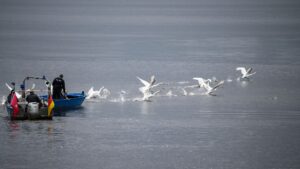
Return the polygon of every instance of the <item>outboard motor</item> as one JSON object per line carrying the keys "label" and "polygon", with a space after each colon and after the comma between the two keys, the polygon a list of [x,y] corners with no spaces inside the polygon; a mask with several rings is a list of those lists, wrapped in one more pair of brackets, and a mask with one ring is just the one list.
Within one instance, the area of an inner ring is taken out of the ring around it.
{"label": "outboard motor", "polygon": [[39,110],[39,103],[35,102],[30,102],[32,103],[28,103],[28,112],[31,116],[32,115],[38,114]]}

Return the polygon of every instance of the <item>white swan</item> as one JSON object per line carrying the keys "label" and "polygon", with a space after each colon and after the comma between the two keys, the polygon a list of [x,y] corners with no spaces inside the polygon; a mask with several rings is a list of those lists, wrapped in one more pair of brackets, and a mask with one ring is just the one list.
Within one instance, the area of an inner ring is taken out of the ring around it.
{"label": "white swan", "polygon": [[104,87],[103,85],[99,90],[94,90],[94,87],[91,87],[88,92],[86,98],[86,99],[90,99],[98,97],[100,98],[102,96],[100,95],[101,91],[105,88]]}
{"label": "white swan", "polygon": [[212,81],[211,79],[206,79],[199,77],[194,77],[193,79],[198,81],[198,83],[197,87],[203,88],[205,85],[206,84],[209,82],[213,82]]}
{"label": "white swan", "polygon": [[213,96],[216,94],[213,94],[213,90],[214,91],[219,87],[224,84],[224,81],[221,81],[213,87],[210,86],[209,82],[205,83],[204,83],[203,87],[205,88],[206,92],[205,94],[209,95],[213,95]]}
{"label": "white swan", "polygon": [[94,87],[91,87],[88,92],[86,98],[86,99],[90,99],[97,98],[97,97],[102,99],[106,99],[110,94],[110,91],[103,86],[98,90],[94,90]]}
{"label": "white swan", "polygon": [[144,85],[144,86],[139,88],[139,91],[143,93],[143,97],[142,100],[145,101],[150,101],[150,98],[154,96],[158,93],[161,91],[158,91],[154,92],[150,89],[154,89],[153,88],[158,86],[159,85],[163,83],[153,84],[156,82],[155,77],[153,74],[150,79],[150,82],[148,82],[144,80],[137,76],[137,80],[138,78]]}
{"label": "white swan", "polygon": [[256,73],[257,72],[253,72],[252,74],[253,68],[249,68],[247,69],[244,67],[238,67],[237,66],[236,71],[241,71],[242,77],[240,78],[248,78]]}

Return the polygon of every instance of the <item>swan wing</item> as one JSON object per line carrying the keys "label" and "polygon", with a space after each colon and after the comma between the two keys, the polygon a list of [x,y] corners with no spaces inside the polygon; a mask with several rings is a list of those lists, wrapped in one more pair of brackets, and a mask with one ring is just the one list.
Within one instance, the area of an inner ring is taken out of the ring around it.
{"label": "swan wing", "polygon": [[211,85],[210,87],[209,83],[204,83],[203,86],[205,89],[205,90],[210,91],[212,90]]}
{"label": "swan wing", "polygon": [[146,86],[149,86],[151,84],[137,76],[137,80],[138,78],[141,82],[142,83]]}
{"label": "swan wing", "polygon": [[150,84],[151,86],[154,85],[155,81],[156,83],[155,76],[153,74],[150,79]]}
{"label": "swan wing", "polygon": [[250,67],[247,71],[247,74],[250,74],[252,72],[253,68]]}
{"label": "swan wing", "polygon": [[237,67],[236,70],[240,70],[243,75],[247,74],[247,71],[245,67]]}
{"label": "swan wing", "polygon": [[165,83],[162,82],[158,83],[152,86],[151,88],[152,88],[156,87],[160,85],[165,85],[163,84]]}
{"label": "swan wing", "polygon": [[101,93],[104,88],[104,86],[103,86],[99,89],[99,93]]}
{"label": "swan wing", "polygon": [[247,75],[247,77],[251,76],[257,73],[255,72],[252,73]]}
{"label": "swan wing", "polygon": [[103,86],[97,91],[97,95],[100,96],[101,96],[101,93],[104,88],[104,86]]}
{"label": "swan wing", "polygon": [[10,87],[6,82],[5,84],[10,91],[14,90],[12,89],[14,88]]}
{"label": "swan wing", "polygon": [[92,95],[94,91],[94,87],[91,87],[88,92],[87,95],[90,96]]}
{"label": "swan wing", "polygon": [[205,83],[206,83],[210,82],[211,84],[212,80],[213,79],[207,79],[202,81]]}
{"label": "swan wing", "polygon": [[203,87],[203,86],[205,83],[204,79],[200,77],[194,77],[193,79],[198,81],[199,86],[202,87]]}
{"label": "swan wing", "polygon": [[223,85],[224,83],[224,81],[220,81],[218,84],[213,87],[214,90]]}
{"label": "swan wing", "polygon": [[203,78],[199,77],[193,77],[193,79],[199,81],[203,81]]}
{"label": "swan wing", "polygon": [[154,96],[161,91],[158,91],[160,90],[153,92],[152,95]]}

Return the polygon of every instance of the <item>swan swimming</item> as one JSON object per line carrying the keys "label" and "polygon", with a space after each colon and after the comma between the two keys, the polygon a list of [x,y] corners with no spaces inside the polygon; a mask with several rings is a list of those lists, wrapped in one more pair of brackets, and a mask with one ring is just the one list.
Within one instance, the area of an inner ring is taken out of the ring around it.
{"label": "swan swimming", "polygon": [[255,72],[252,73],[253,69],[254,68],[250,68],[246,69],[245,67],[238,67],[237,66],[236,71],[241,71],[242,77],[240,78],[244,78],[242,79],[247,78],[248,78],[253,75],[257,73]]}
{"label": "swan swimming", "polygon": [[154,88],[154,87],[158,87],[156,86],[163,84],[161,83],[153,84],[156,82],[155,77],[153,74],[150,79],[150,82],[148,82],[144,80],[137,76],[137,80],[138,78],[142,84],[143,82],[144,86],[139,88],[139,91],[143,93],[143,97],[142,100],[145,101],[150,101],[150,98],[154,96],[161,91],[158,91],[154,92],[150,90]]}

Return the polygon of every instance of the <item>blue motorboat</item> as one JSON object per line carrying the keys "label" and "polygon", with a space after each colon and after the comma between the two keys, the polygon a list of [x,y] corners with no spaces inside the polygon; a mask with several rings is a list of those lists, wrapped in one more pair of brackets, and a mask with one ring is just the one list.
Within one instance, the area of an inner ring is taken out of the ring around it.
{"label": "blue motorboat", "polygon": [[83,90],[81,93],[68,93],[66,98],[62,99],[54,99],[55,106],[54,110],[69,109],[71,109],[81,107],[81,105],[85,99],[86,96],[85,95]]}
{"label": "blue motorboat", "polygon": [[[53,99],[54,101],[55,106],[54,109],[54,115],[56,115],[63,111],[68,110],[76,109],[81,107],[82,104],[85,99],[86,96],[83,90],[82,92],[78,93],[68,93],[65,98],[59,99]],[[47,96],[40,96],[44,99],[47,100]]]}

